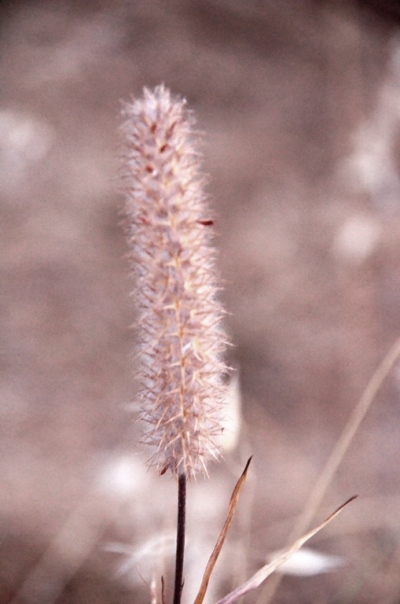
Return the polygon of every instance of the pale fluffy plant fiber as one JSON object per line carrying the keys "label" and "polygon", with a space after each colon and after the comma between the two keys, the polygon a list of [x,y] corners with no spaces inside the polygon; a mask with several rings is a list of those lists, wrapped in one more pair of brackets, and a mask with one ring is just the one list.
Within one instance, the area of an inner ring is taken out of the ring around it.
{"label": "pale fluffy plant fiber", "polygon": [[222,310],[216,296],[217,291],[213,249],[211,245],[212,223],[203,190],[203,181],[199,168],[199,156],[194,145],[193,117],[186,109],[184,100],[174,98],[163,85],[152,91],[145,89],[142,97],[126,104],[123,111],[125,121],[122,129],[124,138],[125,212],[127,219],[129,249],[134,277],[134,291],[138,312],[138,356],[142,418],[145,423],[143,441],[153,447],[151,462],[162,473],[169,469],[174,475],[184,474],[191,479],[200,471],[206,472],[207,461],[219,453],[214,439],[221,431],[221,409],[225,391],[222,379],[225,368],[222,355],[225,345],[225,338],[220,326]]}

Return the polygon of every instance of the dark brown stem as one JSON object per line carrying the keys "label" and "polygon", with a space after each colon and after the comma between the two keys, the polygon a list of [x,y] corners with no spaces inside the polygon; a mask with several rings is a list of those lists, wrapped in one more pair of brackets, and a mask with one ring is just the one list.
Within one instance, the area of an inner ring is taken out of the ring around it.
{"label": "dark brown stem", "polygon": [[186,474],[179,474],[178,485],[178,505],[177,528],[176,557],[175,578],[174,595],[173,604],[181,604],[182,591],[183,587],[183,572],[184,558],[185,536],[186,499],[186,485],[187,481]]}

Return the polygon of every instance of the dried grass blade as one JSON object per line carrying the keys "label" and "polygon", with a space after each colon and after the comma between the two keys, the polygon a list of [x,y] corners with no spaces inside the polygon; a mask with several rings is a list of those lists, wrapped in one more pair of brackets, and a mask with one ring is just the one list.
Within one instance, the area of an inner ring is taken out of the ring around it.
{"label": "dried grass blade", "polygon": [[252,457],[250,457],[240,477],[235,486],[230,499],[227,515],[225,522],[212,553],[207,564],[199,591],[194,604],[202,604],[206,593],[211,575],[222,548],[224,542],[235,512],[239,497],[240,492],[246,479],[248,469],[252,459]]}
{"label": "dried grass blade", "polygon": [[247,581],[229,594],[217,602],[217,604],[232,604],[249,592],[255,589],[282,564],[294,553],[300,549],[307,541],[322,529],[338,515],[350,502],[354,500],[357,496],[353,496],[343,504],[319,525],[295,541],[292,545],[285,549],[279,554],[269,563],[264,566],[258,571]]}
{"label": "dried grass blade", "polygon": [[[324,497],[360,426],[376,397],[383,383],[400,357],[400,337],[395,342],[390,349],[375,371],[352,412],[320,475],[310,493],[303,509],[288,540],[291,541],[297,534],[301,534],[308,526]],[[282,577],[275,576],[275,584],[269,586],[269,594],[262,594],[260,601],[264,604],[270,604],[280,583]]]}

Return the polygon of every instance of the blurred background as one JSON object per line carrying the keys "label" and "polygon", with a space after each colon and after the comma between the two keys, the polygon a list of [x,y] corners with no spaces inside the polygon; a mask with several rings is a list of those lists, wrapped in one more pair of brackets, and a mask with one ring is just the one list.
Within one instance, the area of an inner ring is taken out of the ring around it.
{"label": "blurred background", "polygon": [[[377,367],[400,334],[400,12],[397,0],[156,0],[14,1],[0,3],[0,207],[1,215],[0,558],[0,604],[149,603],[151,578],[165,575],[169,591],[171,583],[169,554],[175,517],[175,481],[146,470],[146,452],[137,447],[140,428],[135,424],[134,325],[125,243],[120,223],[119,134],[121,101],[163,82],[176,94],[186,96],[203,134],[204,169],[210,176],[208,191],[214,212],[227,330],[233,345],[228,358],[240,379],[241,428],[237,447],[227,452],[223,463],[210,469],[210,478],[189,486],[186,601],[190,602],[223,519],[230,493],[250,453],[255,457],[225,551],[210,588],[209,602],[215,602],[266,562],[270,553],[284,545],[349,417]],[[355,492],[360,498],[309,545],[341,565],[334,572],[304,576],[285,575],[273,598],[271,586],[247,597],[246,602],[351,603],[397,603],[400,597],[400,363],[385,381],[333,479],[313,522],[321,520]]]}

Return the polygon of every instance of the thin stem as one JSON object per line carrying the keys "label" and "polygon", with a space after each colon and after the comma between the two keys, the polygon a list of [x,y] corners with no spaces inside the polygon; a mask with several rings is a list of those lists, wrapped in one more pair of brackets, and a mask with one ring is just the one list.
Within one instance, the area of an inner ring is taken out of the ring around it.
{"label": "thin stem", "polygon": [[[398,338],[375,371],[350,416],[322,471],[308,497],[305,506],[296,523],[294,528],[289,537],[289,542],[299,534],[306,529],[320,504],[340,465],[357,432],[362,421],[375,400],[379,390],[400,356],[400,338]],[[268,604],[272,599],[281,582],[282,575],[276,575],[275,580],[270,583],[268,594],[261,594],[259,601]]]}
{"label": "thin stem", "polygon": [[184,558],[185,536],[186,499],[186,488],[187,478],[185,473],[179,474],[178,483],[178,505],[177,528],[176,555],[175,580],[173,604],[181,604],[182,591],[183,587],[183,572]]}

